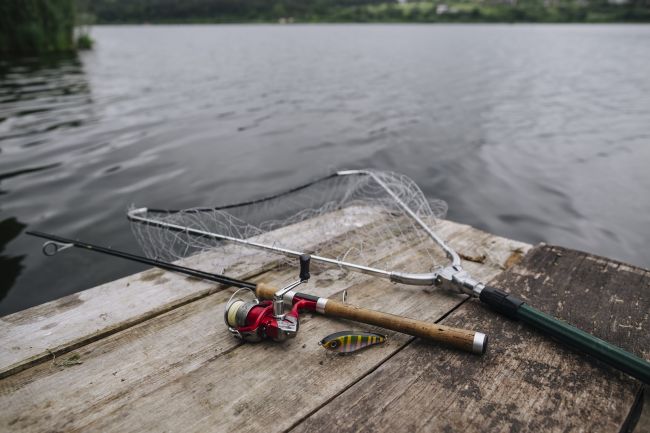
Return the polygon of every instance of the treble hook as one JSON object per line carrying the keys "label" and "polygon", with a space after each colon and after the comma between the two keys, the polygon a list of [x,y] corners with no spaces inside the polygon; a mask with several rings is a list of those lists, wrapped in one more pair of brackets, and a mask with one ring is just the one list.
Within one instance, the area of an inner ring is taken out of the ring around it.
{"label": "treble hook", "polygon": [[49,256],[54,256],[59,252],[72,247],[75,245],[72,243],[63,243],[52,241],[48,241],[43,244],[42,251],[44,255]]}

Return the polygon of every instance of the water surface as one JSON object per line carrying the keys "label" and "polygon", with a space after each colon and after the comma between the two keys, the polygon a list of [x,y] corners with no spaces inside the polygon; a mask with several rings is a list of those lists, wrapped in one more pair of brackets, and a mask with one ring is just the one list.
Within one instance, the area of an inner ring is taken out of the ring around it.
{"label": "water surface", "polygon": [[650,26],[610,25],[337,25],[283,26],[226,25],[218,26],[127,26],[94,28],[95,51],[43,60],[0,61],[0,316],[133,273],[141,267],[115,259],[73,250],[50,260],[40,254],[40,241],[22,234],[29,228],[138,251],[124,214],[129,205],[174,208],[226,203],[279,191],[337,169],[370,167],[402,172],[415,179],[427,195],[448,201],[450,218],[508,237],[532,243],[541,241],[580,249],[650,268],[650,194]]}

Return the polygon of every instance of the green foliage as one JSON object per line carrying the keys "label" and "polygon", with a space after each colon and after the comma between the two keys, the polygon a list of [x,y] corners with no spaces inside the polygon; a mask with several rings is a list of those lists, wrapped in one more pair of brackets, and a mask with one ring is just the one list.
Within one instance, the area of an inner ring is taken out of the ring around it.
{"label": "green foliage", "polygon": [[94,42],[92,38],[87,34],[82,34],[77,37],[76,44],[77,49],[84,50],[89,50],[93,48]]}
{"label": "green foliage", "polygon": [[73,35],[75,20],[75,7],[74,0],[0,0],[0,53],[25,54],[39,54],[58,51],[66,51],[74,49]]}
{"label": "green foliage", "polygon": [[[518,0],[510,2],[505,0],[431,0],[400,3],[394,0],[94,0],[77,0],[87,2],[87,6],[101,23],[181,22],[276,22],[282,18],[292,18],[298,22],[581,22],[650,21],[650,0],[630,0],[622,5],[610,4],[608,0]],[[438,5],[446,5],[446,10],[439,10]]]}
{"label": "green foliage", "polygon": [[181,0],[94,0],[88,4],[90,11],[95,14],[101,23],[183,22],[237,22],[276,21],[281,18],[291,17],[301,21],[318,21],[331,16],[337,16],[340,12],[346,17],[361,17],[369,13],[364,6],[396,2],[396,0]]}

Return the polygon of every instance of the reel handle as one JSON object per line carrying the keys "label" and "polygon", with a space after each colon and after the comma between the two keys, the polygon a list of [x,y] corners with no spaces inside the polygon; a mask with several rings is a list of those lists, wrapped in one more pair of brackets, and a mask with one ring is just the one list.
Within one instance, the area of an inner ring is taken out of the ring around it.
{"label": "reel handle", "polygon": [[300,271],[299,278],[301,282],[305,282],[309,280],[310,278],[310,272],[309,272],[311,256],[307,254],[303,254],[299,256],[300,267]]}
{"label": "reel handle", "polygon": [[[342,303],[329,298],[317,298],[313,296],[295,292],[294,297],[314,300],[317,304],[316,310],[327,316],[347,319],[384,328],[429,340],[444,343],[450,346],[477,354],[484,354],[487,348],[488,337],[483,333],[422,321]],[[258,283],[255,295],[262,299],[272,299],[277,289],[263,283]]]}

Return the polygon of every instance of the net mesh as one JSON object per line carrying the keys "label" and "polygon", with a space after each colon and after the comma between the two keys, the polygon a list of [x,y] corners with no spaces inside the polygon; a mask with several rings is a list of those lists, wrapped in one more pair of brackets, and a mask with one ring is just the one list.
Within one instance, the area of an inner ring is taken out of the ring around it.
{"label": "net mesh", "polygon": [[[236,264],[274,259],[279,264],[297,265],[298,260],[248,246],[189,233],[177,228],[183,227],[282,248],[389,271],[410,272],[428,272],[449,263],[443,251],[399,204],[398,199],[433,230],[437,220],[446,214],[447,204],[440,200],[428,200],[417,185],[408,177],[390,172],[372,172],[372,176],[365,172],[343,175],[335,174],[296,188],[268,197],[234,205],[178,210],[148,210],[144,216],[147,220],[175,225],[172,229],[132,220],[131,226],[138,242],[148,257],[171,261],[194,258],[194,267],[213,272],[224,272]],[[319,263],[312,260],[312,273],[337,265]],[[342,272],[349,271],[339,266]]]}

